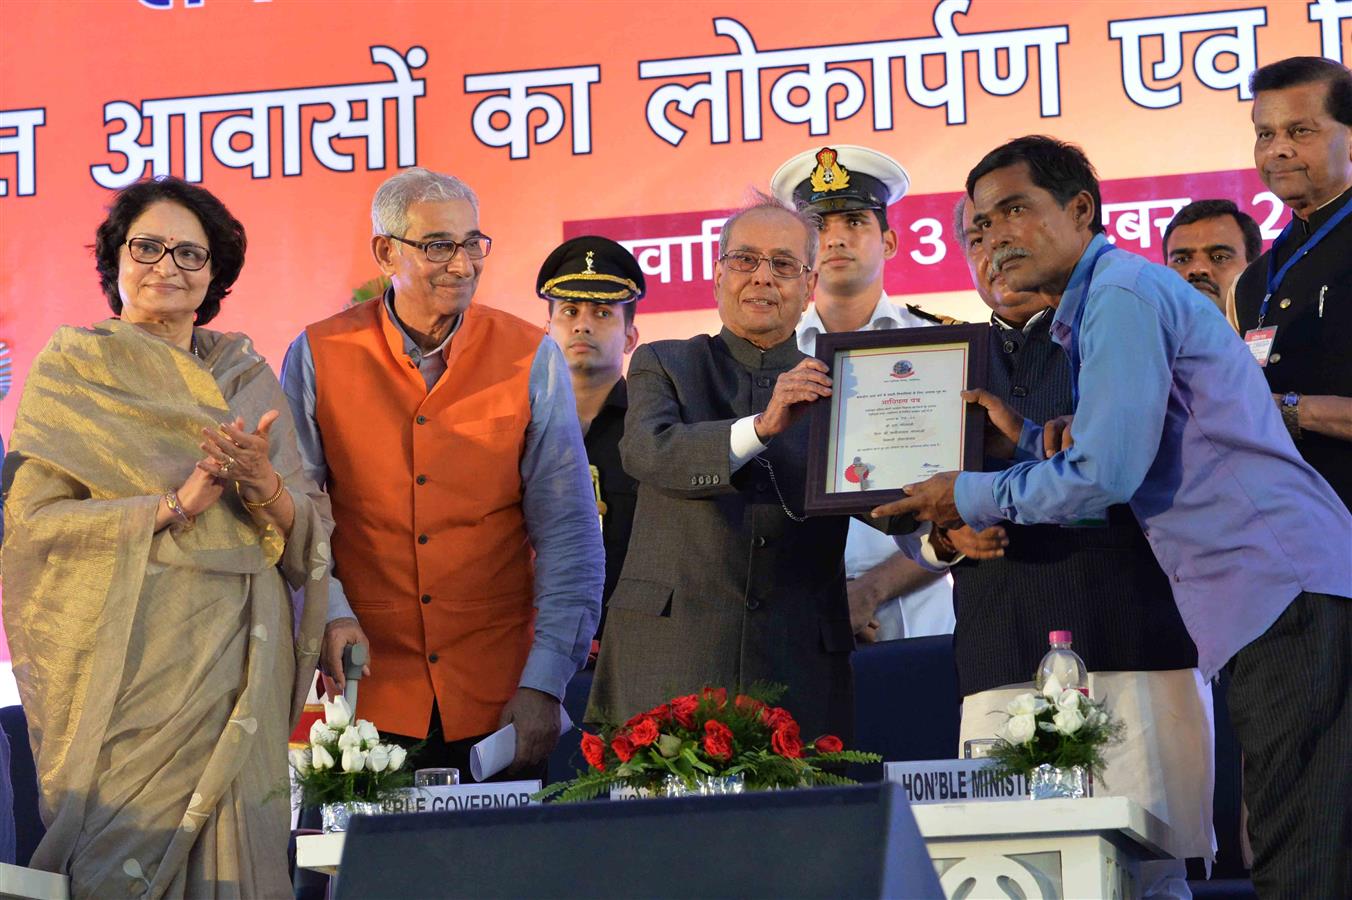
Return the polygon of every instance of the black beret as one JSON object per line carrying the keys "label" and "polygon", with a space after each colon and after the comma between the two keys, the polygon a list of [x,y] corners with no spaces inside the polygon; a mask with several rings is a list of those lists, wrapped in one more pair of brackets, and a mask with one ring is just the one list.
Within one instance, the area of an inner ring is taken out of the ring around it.
{"label": "black beret", "polygon": [[555,301],[573,300],[600,303],[622,303],[638,300],[646,291],[644,275],[635,257],[617,242],[599,236],[581,236],[566,241],[551,252],[542,265],[537,278],[536,293],[543,299]]}

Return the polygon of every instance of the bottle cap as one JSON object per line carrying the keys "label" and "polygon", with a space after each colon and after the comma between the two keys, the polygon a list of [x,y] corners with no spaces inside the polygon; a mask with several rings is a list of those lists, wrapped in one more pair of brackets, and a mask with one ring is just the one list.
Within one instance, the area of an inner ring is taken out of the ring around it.
{"label": "bottle cap", "polygon": [[1050,631],[1048,638],[1050,643],[1054,644],[1059,643],[1072,643],[1072,632],[1067,630]]}

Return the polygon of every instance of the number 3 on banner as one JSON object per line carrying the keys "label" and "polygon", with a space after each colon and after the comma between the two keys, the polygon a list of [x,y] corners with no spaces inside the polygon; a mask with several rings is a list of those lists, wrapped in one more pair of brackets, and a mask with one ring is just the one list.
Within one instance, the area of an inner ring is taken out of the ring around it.
{"label": "number 3 on banner", "polygon": [[910,230],[915,233],[919,233],[923,228],[927,233],[920,236],[920,243],[926,247],[933,248],[932,251],[912,250],[910,255],[914,261],[923,265],[931,265],[936,264],[943,260],[946,254],[946,245],[942,238],[943,227],[936,218],[920,218],[911,223]]}

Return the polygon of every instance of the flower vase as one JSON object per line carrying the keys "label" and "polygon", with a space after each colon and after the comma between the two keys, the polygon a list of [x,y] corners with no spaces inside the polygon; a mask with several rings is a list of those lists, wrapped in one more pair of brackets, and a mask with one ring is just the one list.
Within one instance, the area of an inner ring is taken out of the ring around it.
{"label": "flower vase", "polygon": [[350,801],[321,804],[322,827],[323,833],[344,832],[348,829],[351,818],[356,815],[377,815],[382,813],[382,807],[379,802]]}
{"label": "flower vase", "polygon": [[1027,782],[1029,799],[1037,800],[1048,799],[1078,799],[1092,796],[1092,785],[1088,770],[1082,766],[1062,768],[1045,763],[1034,768],[1028,775]]}
{"label": "flower vase", "polygon": [[667,775],[661,786],[659,796],[672,797],[724,795],[744,793],[746,789],[744,776],[740,774],[721,776],[696,776],[692,785],[675,775]]}

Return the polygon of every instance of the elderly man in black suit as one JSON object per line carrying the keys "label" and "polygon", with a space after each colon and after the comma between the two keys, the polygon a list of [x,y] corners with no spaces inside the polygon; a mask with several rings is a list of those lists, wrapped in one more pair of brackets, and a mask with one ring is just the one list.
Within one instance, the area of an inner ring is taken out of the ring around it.
{"label": "elderly man in black suit", "polygon": [[846,517],[802,517],[807,437],[806,406],[831,392],[825,365],[799,352],[794,330],[815,288],[818,240],[814,221],[770,198],[764,196],[724,225],[714,282],[722,328],[719,334],[641,345],[633,355],[628,377],[630,402],[621,449],[625,469],[639,481],[638,505],[626,563],[610,602],[608,621],[587,717],[592,722],[618,722],[673,697],[708,686],[745,687],[761,680],[783,684],[788,690],[781,703],[799,719],[806,740],[830,732],[848,740],[852,727],[852,638],[843,567]]}

